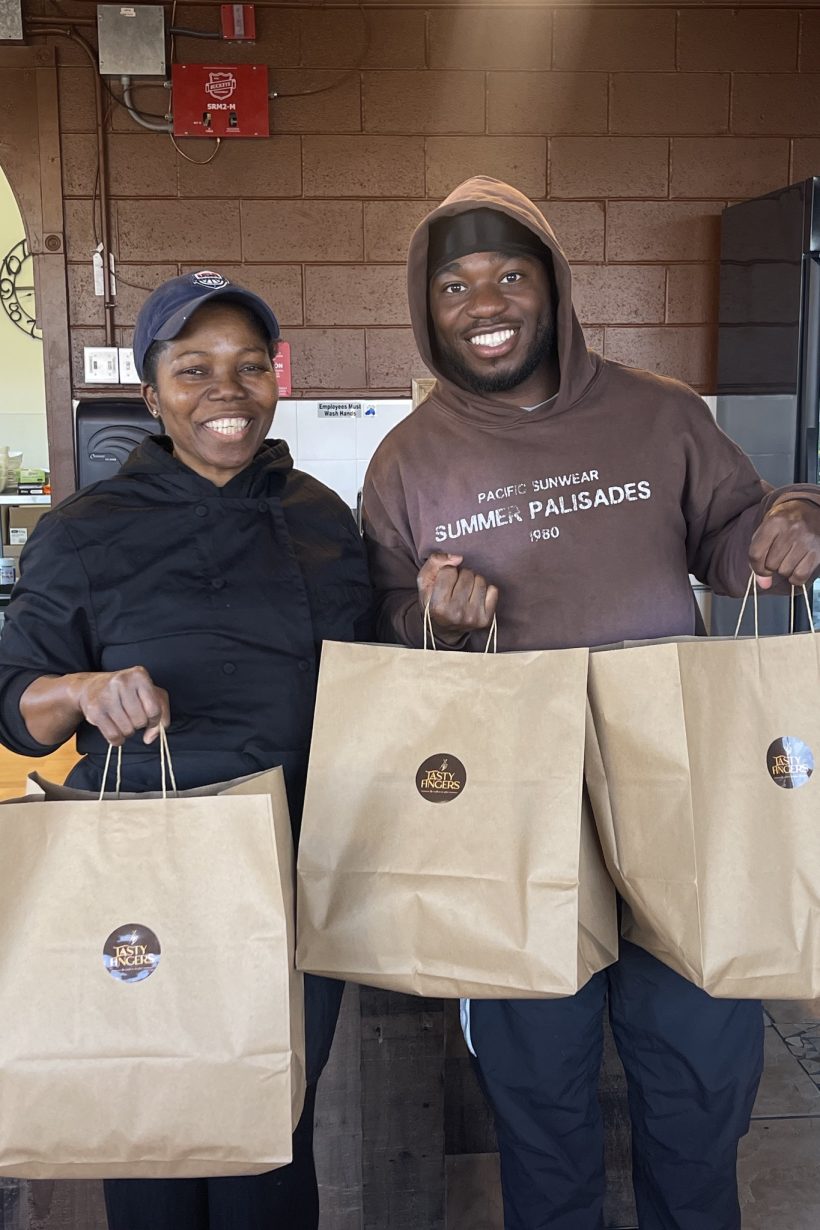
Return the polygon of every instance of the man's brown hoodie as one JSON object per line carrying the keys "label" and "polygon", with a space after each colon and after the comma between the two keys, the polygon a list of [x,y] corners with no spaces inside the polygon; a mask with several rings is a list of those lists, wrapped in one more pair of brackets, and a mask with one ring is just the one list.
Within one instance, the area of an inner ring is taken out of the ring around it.
{"label": "man's brown hoodie", "polygon": [[[702,398],[678,381],[622,366],[588,351],[572,304],[570,267],[549,225],[533,204],[514,188],[485,176],[462,183],[415,231],[408,253],[408,288],[412,323],[420,354],[438,380],[430,396],[386,437],[371,462],[364,485],[364,526],[379,609],[381,639],[419,646],[422,637],[415,576],[432,551],[462,554],[466,565],[499,587],[499,648],[504,650],[578,646],[692,633],[696,623],[690,572],[719,593],[742,594],[749,576],[748,550],[753,533],[771,504],[799,493],[818,500],[818,488],[785,488],[773,493],[738,447],[718,428]],[[428,309],[427,247],[430,221],[479,207],[498,209],[528,227],[552,253],[557,287],[557,340],[561,380],[556,398],[533,412],[461,388],[442,375],[431,342]],[[482,646],[486,637],[475,635],[470,646]]]}

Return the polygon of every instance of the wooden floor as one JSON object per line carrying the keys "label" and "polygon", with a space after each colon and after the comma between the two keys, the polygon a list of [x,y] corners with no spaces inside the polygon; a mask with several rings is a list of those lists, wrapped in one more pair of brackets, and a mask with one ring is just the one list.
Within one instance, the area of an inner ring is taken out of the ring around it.
{"label": "wooden floor", "polygon": [[15,798],[25,793],[26,778],[28,774],[35,771],[48,780],[61,783],[78,759],[78,755],[73,739],[55,753],[44,758],[28,758],[17,756],[0,746],[0,799]]}

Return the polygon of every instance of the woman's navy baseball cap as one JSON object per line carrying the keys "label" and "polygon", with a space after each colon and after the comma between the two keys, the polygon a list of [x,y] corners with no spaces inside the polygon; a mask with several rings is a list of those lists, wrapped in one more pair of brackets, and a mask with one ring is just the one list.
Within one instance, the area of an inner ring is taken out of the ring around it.
{"label": "woman's navy baseball cap", "polygon": [[277,341],[280,335],[279,324],[273,311],[261,297],[214,271],[204,270],[194,273],[187,273],[166,281],[148,297],[138,314],[133,335],[133,357],[138,374],[142,378],[145,355],[154,341],[167,341],[177,337],[196,310],[204,303],[216,299],[222,299],[244,305],[258,317],[272,342]]}

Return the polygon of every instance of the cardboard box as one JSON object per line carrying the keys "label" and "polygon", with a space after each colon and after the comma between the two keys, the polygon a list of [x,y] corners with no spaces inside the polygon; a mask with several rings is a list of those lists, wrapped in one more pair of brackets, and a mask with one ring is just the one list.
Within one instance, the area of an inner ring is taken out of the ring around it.
{"label": "cardboard box", "polygon": [[13,546],[25,544],[42,516],[49,511],[49,506],[11,505],[8,510],[8,543]]}

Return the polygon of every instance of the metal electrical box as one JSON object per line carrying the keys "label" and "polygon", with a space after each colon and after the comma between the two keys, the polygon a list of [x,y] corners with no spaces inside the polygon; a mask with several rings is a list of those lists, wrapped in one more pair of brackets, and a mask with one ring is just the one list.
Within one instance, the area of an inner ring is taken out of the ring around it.
{"label": "metal electrical box", "polygon": [[266,65],[196,65],[172,64],[172,106],[175,137],[267,137],[269,132],[268,70]]}
{"label": "metal electrical box", "polygon": [[253,4],[222,4],[220,9],[221,15],[221,30],[223,39],[233,41],[255,41],[256,34],[255,25],[255,8]]}
{"label": "metal electrical box", "polygon": [[0,40],[22,40],[23,34],[21,0],[0,0]]}
{"label": "metal electrical box", "polygon": [[164,10],[162,6],[137,3],[133,5],[97,5],[100,74],[104,75],[164,77],[166,71]]}

